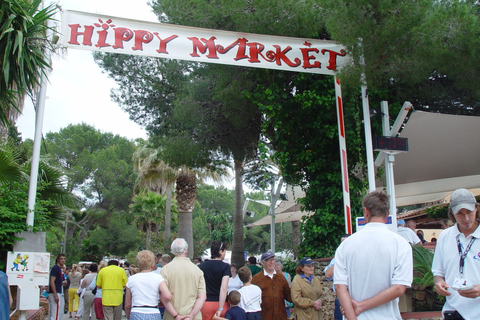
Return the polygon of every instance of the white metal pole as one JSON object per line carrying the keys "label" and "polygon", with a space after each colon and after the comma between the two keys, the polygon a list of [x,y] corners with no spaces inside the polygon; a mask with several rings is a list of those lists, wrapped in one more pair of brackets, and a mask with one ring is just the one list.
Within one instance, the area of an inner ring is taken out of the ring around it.
{"label": "white metal pole", "polygon": [[[375,173],[374,156],[372,138],[370,116],[370,111],[368,94],[368,90],[366,81],[366,77],[364,72],[362,72],[361,77],[361,87],[362,103],[364,123],[365,145],[366,149],[367,167],[367,171],[369,188],[369,192],[376,190],[375,179]],[[365,65],[365,62],[363,54],[363,39],[359,38],[360,56],[360,64],[364,69]]]}
{"label": "white metal pole", "polygon": [[[49,69],[42,73],[40,85],[41,84],[40,90],[37,95],[35,129],[34,141],[32,155],[28,200],[27,202],[28,206],[27,218],[26,221],[27,227],[33,227],[34,223],[34,210],[36,199],[37,184],[40,155],[41,144],[43,125],[44,114],[46,94]],[[49,20],[47,24],[48,27],[46,35],[47,40],[52,38],[52,31],[49,29],[53,27],[53,23]],[[46,48],[44,53],[45,55],[45,59],[50,65],[51,55],[51,49]]]}
{"label": "white metal pole", "polygon": [[[390,197],[390,213],[392,217],[392,224],[395,228],[397,223],[396,214],[395,188],[394,179],[394,172],[393,168],[394,160],[394,154],[387,154],[385,158],[385,171],[387,187],[387,193]],[[386,101],[381,101],[382,123],[382,130],[384,136],[391,136],[391,131],[389,119],[389,115],[388,102]]]}

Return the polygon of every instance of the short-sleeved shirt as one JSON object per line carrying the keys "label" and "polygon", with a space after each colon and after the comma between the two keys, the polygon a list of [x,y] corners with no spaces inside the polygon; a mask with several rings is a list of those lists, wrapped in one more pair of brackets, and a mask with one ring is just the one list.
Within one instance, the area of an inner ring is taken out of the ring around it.
{"label": "short-sleeved shirt", "polygon": [[253,285],[244,286],[238,290],[241,294],[241,298],[240,302],[238,306],[243,309],[247,313],[257,312],[261,311],[262,295],[262,290],[258,286],[251,284]]}
{"label": "short-sleeved shirt", "polygon": [[226,311],[225,318],[231,320],[246,320],[246,316],[245,311],[241,308],[237,306],[235,306]]}
{"label": "short-sleeved shirt", "polygon": [[417,244],[421,241],[420,240],[416,233],[411,229],[406,227],[398,227],[397,229],[397,233],[404,238],[410,243]]}
{"label": "short-sleeved shirt", "polygon": [[107,306],[117,306],[123,303],[123,289],[125,286],[127,281],[127,277],[124,269],[118,266],[114,265],[109,266],[101,269],[97,276],[96,284],[102,289],[102,305]]}
{"label": "short-sleeved shirt", "polygon": [[248,265],[249,270],[250,269],[252,273],[252,277],[254,276],[262,270],[263,269],[256,265]]}
{"label": "short-sleeved shirt", "polygon": [[445,281],[451,287],[448,291],[452,294],[446,297],[446,301],[443,310],[457,310],[465,320],[475,320],[479,318],[479,310],[480,302],[479,298],[473,299],[460,296],[457,290],[452,289],[454,279],[460,275],[459,266],[460,256],[458,250],[456,237],[458,236],[464,253],[472,238],[476,238],[467,254],[464,264],[463,275],[463,279],[467,280],[467,285],[476,285],[480,284],[480,227],[477,228],[474,233],[466,237],[458,230],[457,223],[455,225],[441,232],[437,242],[433,261],[432,272],[434,276],[439,276],[444,277]]}
{"label": "short-sleeved shirt", "polygon": [[[368,223],[364,228],[343,241],[337,250],[335,256],[334,283],[347,286],[351,298],[357,301],[362,301],[370,298],[393,285],[411,286],[413,278],[413,259],[411,246],[404,238],[389,230],[384,223]],[[389,302],[363,312],[358,316],[358,320],[401,319],[398,304],[398,298]]]}
{"label": "short-sleeved shirt", "polygon": [[[168,288],[172,295],[171,303],[177,312],[182,315],[185,315],[190,313],[197,299],[199,293],[206,293],[205,280],[202,271],[186,257],[176,257],[161,269],[161,275],[165,280]],[[164,320],[173,320],[173,316],[166,309],[164,316]],[[191,319],[196,320],[201,320],[203,315],[199,312]]]}
{"label": "short-sleeved shirt", "polygon": [[[159,274],[148,272],[150,273],[141,273],[143,272],[135,274],[130,277],[129,276],[126,287],[130,289],[132,296],[132,312],[147,314],[159,313],[160,312],[159,308],[153,308],[158,305],[158,302],[160,298],[159,287],[160,283],[164,281],[163,277]],[[150,306],[148,307],[142,307],[140,306]]]}
{"label": "short-sleeved shirt", "polygon": [[226,263],[221,260],[207,260],[203,262],[198,267],[203,271],[206,285],[207,298],[206,301],[219,301],[219,296],[222,280],[224,276],[231,277],[231,273],[230,266]]}
{"label": "short-sleeved shirt", "polygon": [[[60,268],[56,263],[52,268],[50,272],[50,277],[55,277],[55,282],[54,280],[55,287],[57,294],[59,294],[63,293],[63,290],[62,283],[64,279],[64,276],[62,268]],[[52,287],[51,289],[49,286],[49,293],[53,293]]]}

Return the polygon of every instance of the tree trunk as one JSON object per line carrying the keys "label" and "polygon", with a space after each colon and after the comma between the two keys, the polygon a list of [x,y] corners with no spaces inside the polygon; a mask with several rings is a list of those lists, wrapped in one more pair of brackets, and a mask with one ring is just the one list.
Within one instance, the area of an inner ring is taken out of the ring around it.
{"label": "tree trunk", "polygon": [[196,183],[196,178],[195,174],[189,173],[180,174],[176,181],[177,202],[179,215],[178,237],[186,240],[188,244],[188,257],[193,260],[194,252],[193,234],[192,221],[192,213],[195,205],[197,188]]}
{"label": "tree trunk", "polygon": [[294,259],[298,259],[297,258],[299,251],[299,247],[301,239],[300,234],[300,221],[293,221],[291,222],[292,226],[292,244],[294,256]]}
{"label": "tree trunk", "polygon": [[149,224],[147,225],[146,236],[146,248],[144,249],[149,250],[151,242],[151,232],[152,234],[151,228],[151,224]]}
{"label": "tree trunk", "polygon": [[173,184],[168,184],[166,191],[166,195],[167,197],[166,201],[165,222],[165,248],[167,248],[170,246],[171,216],[171,208],[172,188]]}
{"label": "tree trunk", "polygon": [[243,194],[242,181],[243,161],[235,161],[234,167],[235,173],[235,213],[233,234],[232,245],[232,263],[236,265],[237,269],[245,265],[244,248],[244,237],[243,230],[244,226],[243,207]]}

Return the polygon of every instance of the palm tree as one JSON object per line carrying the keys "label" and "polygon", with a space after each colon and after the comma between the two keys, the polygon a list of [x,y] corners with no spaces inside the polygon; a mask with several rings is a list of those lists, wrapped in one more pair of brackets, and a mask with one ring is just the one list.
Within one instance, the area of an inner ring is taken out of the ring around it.
{"label": "palm tree", "polygon": [[56,5],[52,4],[42,9],[42,0],[27,1],[23,0],[0,1],[0,124],[9,124],[9,116],[14,115],[20,111],[18,104],[24,94],[34,95],[35,88],[39,86],[41,77],[51,67],[46,55],[46,50],[54,51],[53,45],[46,35],[48,29],[54,30],[46,24],[56,14]]}
{"label": "palm tree", "polygon": [[165,224],[165,244],[167,245],[170,239],[171,223],[171,214],[172,192],[173,186],[177,177],[177,170],[169,166],[161,160],[160,150],[144,145],[138,148],[134,154],[134,169],[137,174],[136,186],[136,191],[140,192],[143,190],[147,190],[166,195]]}
{"label": "palm tree", "polygon": [[[146,146],[140,148],[135,154],[135,166],[138,173],[137,186],[143,186],[148,189],[161,191],[163,187],[167,187],[173,176],[176,188],[176,197],[179,216],[178,237],[185,238],[191,249],[188,253],[189,258],[193,258],[193,238],[192,213],[195,205],[197,188],[197,181],[202,181],[207,178],[219,183],[228,174],[225,168],[223,161],[212,161],[212,164],[203,166],[198,168],[193,168],[185,166],[174,167],[169,165],[162,160],[162,153],[161,149],[157,149]],[[165,229],[167,230],[167,216]]]}
{"label": "palm tree", "polygon": [[138,227],[142,229],[146,234],[146,249],[149,250],[152,238],[152,232],[156,232],[158,228],[158,224],[162,222],[164,219],[166,204],[166,198],[158,193],[152,192],[138,194],[134,197],[133,202],[130,206],[131,213],[133,214]]}

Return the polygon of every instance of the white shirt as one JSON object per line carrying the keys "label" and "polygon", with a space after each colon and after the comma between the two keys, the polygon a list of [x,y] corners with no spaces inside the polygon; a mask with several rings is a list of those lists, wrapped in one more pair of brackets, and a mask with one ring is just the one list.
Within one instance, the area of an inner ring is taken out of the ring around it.
{"label": "white shirt", "polygon": [[[389,230],[384,223],[368,223],[364,228],[343,241],[337,250],[335,256],[334,284],[347,285],[351,298],[357,301],[362,301],[372,297],[393,285],[401,285],[410,286],[413,279],[413,259],[411,246],[404,238]],[[363,312],[358,316],[358,320],[389,320],[396,319],[401,320],[397,298],[387,303]]]}
{"label": "white shirt", "polygon": [[480,309],[480,298],[473,299],[460,296],[456,290],[452,289],[454,279],[460,276],[459,267],[460,256],[458,250],[456,238],[458,234],[464,252],[473,236],[477,239],[473,243],[465,259],[463,274],[462,278],[467,280],[467,285],[480,285],[480,227],[477,228],[474,233],[466,237],[458,230],[457,223],[455,225],[441,232],[437,242],[432,269],[433,276],[442,276],[450,287],[448,290],[452,295],[446,297],[446,302],[442,310],[457,310],[465,320],[475,320],[479,319]]}
{"label": "white shirt", "polygon": [[237,274],[235,278],[231,277],[229,279],[227,292],[229,293],[234,290],[239,290],[243,285],[242,281],[240,280],[238,275]]}
{"label": "white shirt", "polygon": [[238,306],[243,309],[246,313],[255,312],[261,311],[262,293],[261,289],[257,286],[252,284],[252,285],[245,286],[241,287],[238,291],[240,292],[241,296],[241,300]]}
{"label": "white shirt", "polygon": [[421,241],[417,235],[412,229],[406,227],[402,227],[400,225],[397,229],[398,234],[404,238],[410,243],[417,244]]}
{"label": "white shirt", "polygon": [[163,277],[159,274],[153,273],[152,272],[144,273],[141,272],[136,274],[129,277],[126,286],[130,289],[132,296],[132,312],[142,313],[147,314],[159,313],[160,312],[158,308],[141,308],[137,306],[157,306],[159,302],[160,296],[159,287],[160,283],[164,281]]}

